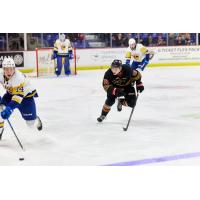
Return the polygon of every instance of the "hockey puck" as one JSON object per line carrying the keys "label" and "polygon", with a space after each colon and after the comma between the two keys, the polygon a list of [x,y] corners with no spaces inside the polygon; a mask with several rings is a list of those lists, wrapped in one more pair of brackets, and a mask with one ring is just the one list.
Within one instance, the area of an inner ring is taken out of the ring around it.
{"label": "hockey puck", "polygon": [[23,161],[25,159],[22,157],[18,159],[21,161]]}

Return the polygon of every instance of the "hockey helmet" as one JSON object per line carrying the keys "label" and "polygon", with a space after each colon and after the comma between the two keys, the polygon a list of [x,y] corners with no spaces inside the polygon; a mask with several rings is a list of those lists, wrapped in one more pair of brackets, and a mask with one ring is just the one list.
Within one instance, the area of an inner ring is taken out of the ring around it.
{"label": "hockey helmet", "polygon": [[60,34],[59,38],[61,42],[64,42],[65,40],[65,34]]}
{"label": "hockey helmet", "polygon": [[118,68],[122,66],[122,61],[120,60],[117,59],[113,60],[113,61],[111,65],[111,68]]}
{"label": "hockey helmet", "polygon": [[136,44],[136,42],[134,38],[130,38],[129,41],[129,46],[135,44]]}
{"label": "hockey helmet", "polygon": [[6,58],[5,57],[2,63],[2,68],[15,68],[15,64],[14,60],[10,57]]}

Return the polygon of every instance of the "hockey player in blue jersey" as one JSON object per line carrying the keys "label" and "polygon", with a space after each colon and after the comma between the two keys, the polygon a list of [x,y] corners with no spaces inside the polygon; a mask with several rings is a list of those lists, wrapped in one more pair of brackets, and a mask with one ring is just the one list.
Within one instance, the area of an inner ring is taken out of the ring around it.
{"label": "hockey player in blue jersey", "polygon": [[[154,54],[154,52],[153,51],[149,51],[146,47],[141,44],[137,43],[136,45],[136,42],[134,38],[130,38],[132,39],[129,39],[129,47],[127,48],[125,57],[126,59],[126,64],[130,66],[133,69],[139,69],[143,71],[148,64],[150,59],[152,59]],[[132,64],[131,62],[132,60]]]}
{"label": "hockey player in blue jersey", "polygon": [[70,65],[70,59],[73,59],[73,56],[72,47],[69,39],[65,39],[65,35],[63,34],[61,34],[59,38],[60,39],[57,39],[54,45],[54,49],[52,59],[56,59],[57,63],[56,61],[55,73],[58,77],[61,73],[62,71],[62,67],[64,64],[64,67],[65,75],[69,75],[71,74]]}
{"label": "hockey player in blue jersey", "polygon": [[0,99],[0,139],[1,139],[4,129],[4,120],[8,119],[11,115],[15,109],[19,109],[20,112],[23,118],[26,122],[28,126],[32,128],[35,124],[38,130],[42,130],[42,123],[36,112],[36,107],[34,99],[34,97],[38,97],[36,89],[32,87],[27,77],[15,68],[15,63],[13,59],[9,57],[10,58],[5,58],[2,63],[2,66],[3,72],[0,73],[0,84],[5,88],[6,92],[1,99],[1,96]]}

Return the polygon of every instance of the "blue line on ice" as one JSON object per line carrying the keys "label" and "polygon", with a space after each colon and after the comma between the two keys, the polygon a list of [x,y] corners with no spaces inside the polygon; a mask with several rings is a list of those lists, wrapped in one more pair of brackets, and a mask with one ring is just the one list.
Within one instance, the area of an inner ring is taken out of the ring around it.
{"label": "blue line on ice", "polygon": [[123,162],[116,163],[104,165],[105,166],[133,166],[149,164],[156,163],[171,161],[183,159],[187,159],[196,157],[200,157],[200,152],[195,152],[193,153],[189,153],[181,154],[170,156],[166,156],[154,158],[150,158],[139,160]]}

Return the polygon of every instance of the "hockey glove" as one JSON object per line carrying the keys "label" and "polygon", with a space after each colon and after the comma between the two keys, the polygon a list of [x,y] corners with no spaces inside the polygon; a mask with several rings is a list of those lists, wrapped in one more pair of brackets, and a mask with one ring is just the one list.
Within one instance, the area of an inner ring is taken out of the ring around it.
{"label": "hockey glove", "polygon": [[130,61],[131,60],[127,59],[125,64],[129,66],[130,68]]}
{"label": "hockey glove", "polygon": [[143,83],[141,82],[140,82],[136,84],[136,88],[137,92],[141,93],[144,89]]}
{"label": "hockey glove", "polygon": [[4,119],[8,119],[12,113],[13,111],[8,105],[1,113],[1,117]]}
{"label": "hockey glove", "polygon": [[141,62],[143,63],[138,67],[143,71],[145,67],[146,67],[149,62],[150,61],[145,60]]}
{"label": "hockey glove", "polygon": [[150,54],[146,54],[144,61],[145,59],[148,63],[149,62],[150,56]]}
{"label": "hockey glove", "polygon": [[125,94],[124,89],[120,88],[113,88],[112,92],[112,96],[113,95],[117,97],[124,96]]}
{"label": "hockey glove", "polygon": [[70,60],[74,58],[74,56],[72,52],[71,54],[70,52],[69,57]]}
{"label": "hockey glove", "polygon": [[69,58],[70,60],[74,58],[73,51],[71,50],[69,50]]}
{"label": "hockey glove", "polygon": [[53,60],[57,58],[57,51],[53,51],[53,53],[51,57],[51,60]]}

